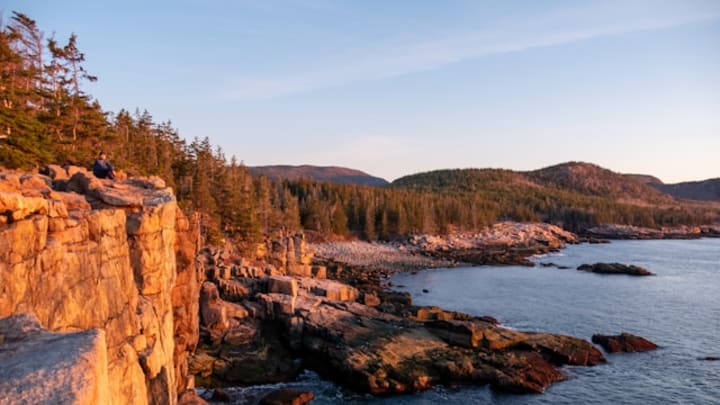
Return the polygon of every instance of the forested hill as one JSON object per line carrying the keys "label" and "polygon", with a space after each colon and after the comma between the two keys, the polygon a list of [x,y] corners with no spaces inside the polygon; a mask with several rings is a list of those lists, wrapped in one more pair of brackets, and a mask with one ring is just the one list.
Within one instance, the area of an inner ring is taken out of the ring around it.
{"label": "forested hill", "polygon": [[274,180],[294,180],[305,179],[342,184],[350,184],[374,186],[384,186],[389,184],[386,180],[381,178],[372,176],[359,170],[333,166],[322,166],[302,165],[298,166],[284,165],[275,165],[271,166],[253,166],[248,169],[255,175],[263,175]]}
{"label": "forested hill", "polygon": [[499,169],[463,169],[441,170],[406,176],[396,180],[391,184],[396,187],[439,192],[464,192],[503,193],[507,195],[524,194],[542,196],[547,194],[549,198],[561,191],[569,196],[576,195],[600,197],[630,203],[653,204],[676,204],[673,198],[644,183],[626,175],[620,174],[590,163],[569,162],[531,171],[521,172]]}
{"label": "forested hill", "polygon": [[569,162],[525,173],[535,183],[585,194],[609,197],[626,200],[630,202],[671,203],[673,199],[669,196],[646,184],[623,174],[617,173],[593,164],[580,162]]}
{"label": "forested hill", "polygon": [[183,138],[170,122],[157,122],[150,112],[126,109],[115,112],[105,110],[84,88],[87,82],[96,80],[95,73],[85,70],[85,55],[79,48],[80,39],[73,35],[66,39],[45,36],[33,19],[21,13],[13,13],[0,27],[0,167],[34,170],[47,164],[72,164],[89,167],[100,149],[107,151],[112,162],[130,175],[158,175],[174,188],[179,203],[183,210],[200,213],[203,234],[212,242],[228,238],[251,246],[273,230],[309,230],[319,236],[357,237],[369,240],[386,239],[420,233],[443,233],[463,230],[472,231],[498,220],[545,221],[562,225],[573,231],[603,223],[655,226],[720,222],[717,205],[685,205],[648,189],[640,183],[620,184],[616,174],[594,166],[580,171],[572,164],[523,173],[506,170],[449,170],[414,175],[398,180],[389,188],[305,180],[274,180],[265,175],[255,176],[234,157],[227,157],[221,148],[213,146],[208,138]]}

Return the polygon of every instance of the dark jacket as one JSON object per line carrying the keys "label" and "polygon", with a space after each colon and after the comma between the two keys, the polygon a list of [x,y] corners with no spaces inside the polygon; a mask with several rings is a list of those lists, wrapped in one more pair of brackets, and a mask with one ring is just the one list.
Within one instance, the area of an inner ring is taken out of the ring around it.
{"label": "dark jacket", "polygon": [[103,179],[105,178],[114,179],[114,168],[111,163],[107,160],[96,159],[93,166],[93,174],[97,177]]}

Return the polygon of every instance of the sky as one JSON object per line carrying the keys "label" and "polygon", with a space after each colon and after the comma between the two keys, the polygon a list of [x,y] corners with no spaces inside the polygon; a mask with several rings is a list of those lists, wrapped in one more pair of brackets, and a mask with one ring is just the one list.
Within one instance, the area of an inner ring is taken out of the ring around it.
{"label": "sky", "polygon": [[486,167],[531,170],[567,161],[589,161],[618,172],[652,174],[669,183],[720,177],[720,0],[513,1],[351,0],[219,1],[200,0],[108,1],[4,0],[0,5],[5,20],[14,9],[34,18],[45,34],[65,41],[71,32],[78,34],[78,46],[86,55],[86,69],[100,80],[85,87],[109,111],[147,109],[157,121],[171,121],[185,139],[206,137],[248,165],[291,164],[334,165],[355,168],[390,180],[412,173],[445,168]]}

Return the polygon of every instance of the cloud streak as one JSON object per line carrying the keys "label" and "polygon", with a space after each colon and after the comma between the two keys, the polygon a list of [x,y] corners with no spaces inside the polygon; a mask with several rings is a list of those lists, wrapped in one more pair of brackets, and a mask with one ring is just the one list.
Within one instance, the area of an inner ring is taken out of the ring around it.
{"label": "cloud streak", "polygon": [[269,76],[243,75],[231,79],[225,95],[228,100],[244,101],[268,99],[340,86],[351,83],[385,79],[420,72],[440,69],[453,64],[498,54],[527,51],[533,49],[566,44],[635,32],[658,30],[720,19],[720,2],[684,2],[637,1],[631,2],[612,1],[595,4],[588,7],[549,13],[496,24],[481,29],[461,31],[434,38],[424,38],[399,44],[391,43],[341,52],[313,67],[294,66],[284,74]]}

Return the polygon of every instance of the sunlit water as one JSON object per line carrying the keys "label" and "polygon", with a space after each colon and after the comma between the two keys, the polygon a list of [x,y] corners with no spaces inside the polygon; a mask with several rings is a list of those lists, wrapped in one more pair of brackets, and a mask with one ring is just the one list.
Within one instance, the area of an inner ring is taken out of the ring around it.
{"label": "sunlit water", "polygon": [[[562,370],[570,379],[554,385],[544,394],[519,396],[493,393],[488,387],[467,387],[459,389],[438,388],[419,394],[382,398],[353,394],[307,372],[297,382],[281,385],[311,390],[317,395],[313,404],[345,403],[364,404],[428,404],[451,403],[542,404],[600,404],[611,403],[634,404],[720,404],[720,362],[699,360],[706,356],[720,356],[720,238],[685,241],[620,241],[609,244],[571,246],[561,252],[536,258],[536,263],[551,262],[572,268],[567,270],[550,267],[487,267],[425,270],[414,275],[407,273],[395,275],[392,280],[398,289],[411,292],[417,305],[435,305],[476,315],[493,315],[507,326],[522,330],[534,330],[567,334],[588,339],[595,333],[616,334],[625,331],[646,337],[661,346],[659,350],[645,353],[608,355],[609,364],[593,367],[567,367]],[[636,277],[621,275],[599,275],[575,270],[581,263],[618,262],[643,266],[656,273],[657,277]],[[233,396],[256,395],[270,387],[256,387],[230,391]]]}

